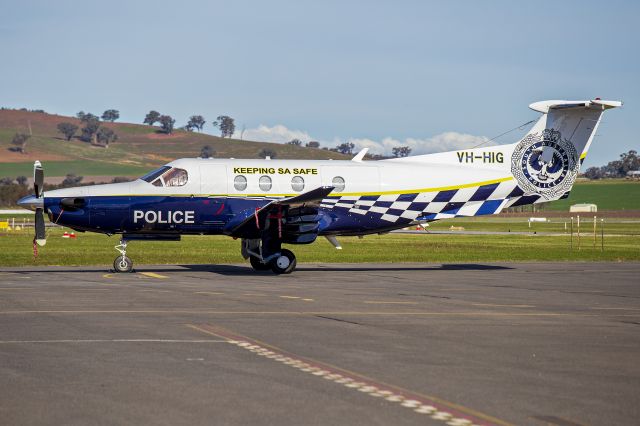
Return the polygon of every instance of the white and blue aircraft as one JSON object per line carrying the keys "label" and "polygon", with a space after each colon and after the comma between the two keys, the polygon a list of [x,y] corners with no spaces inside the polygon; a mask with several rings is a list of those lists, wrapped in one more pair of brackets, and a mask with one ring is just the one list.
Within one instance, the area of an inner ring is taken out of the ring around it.
{"label": "white and blue aircraft", "polygon": [[382,233],[420,223],[449,218],[496,214],[508,207],[545,202],[567,197],[596,132],[604,110],[621,106],[621,102],[596,99],[584,101],[551,100],[533,103],[529,107],[543,114],[523,139],[513,144],[376,161],[362,161],[367,150],[360,151],[351,161],[243,159],[177,159],[132,182],[98,185],[43,191],[44,172],[39,161],[34,164],[34,194],[23,198],[18,203],[35,211],[35,242],[42,246],[46,242],[43,212],[47,213],[50,221],[82,232],[87,231],[121,236],[120,244],[115,247],[120,254],[114,261],[115,272],[130,272],[134,263],[126,255],[127,243],[134,240],[179,240],[182,234],[220,234],[241,239],[241,254],[257,270],[271,270],[277,274],[291,273],[296,265],[296,256],[281,245],[310,244],[323,235],[338,249],[337,236]]}

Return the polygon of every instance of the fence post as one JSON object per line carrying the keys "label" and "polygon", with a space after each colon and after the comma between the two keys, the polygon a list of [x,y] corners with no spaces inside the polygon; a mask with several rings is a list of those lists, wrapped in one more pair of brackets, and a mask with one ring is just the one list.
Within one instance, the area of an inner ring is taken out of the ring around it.
{"label": "fence post", "polygon": [[570,249],[572,252],[573,248],[573,227],[574,219],[572,215],[571,219],[570,234]]}
{"label": "fence post", "polygon": [[593,248],[595,248],[596,244],[596,240],[597,232],[596,227],[597,221],[597,217],[598,216],[594,215],[593,220]]}
{"label": "fence post", "polygon": [[577,215],[577,246],[579,251],[581,250],[580,239],[580,217],[581,216]]}

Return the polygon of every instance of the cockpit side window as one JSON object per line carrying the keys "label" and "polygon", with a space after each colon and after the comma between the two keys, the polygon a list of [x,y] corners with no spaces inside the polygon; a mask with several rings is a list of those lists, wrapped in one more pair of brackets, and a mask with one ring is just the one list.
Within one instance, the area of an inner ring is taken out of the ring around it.
{"label": "cockpit side window", "polygon": [[166,171],[170,169],[170,167],[168,166],[163,166],[159,168],[152,171],[141,177],[140,178],[140,179],[150,183],[152,182]]}
{"label": "cockpit side window", "polygon": [[141,178],[141,179],[151,183],[157,187],[173,187],[184,186],[188,181],[188,174],[186,170],[179,168],[173,168],[168,166],[164,166],[149,173]]}

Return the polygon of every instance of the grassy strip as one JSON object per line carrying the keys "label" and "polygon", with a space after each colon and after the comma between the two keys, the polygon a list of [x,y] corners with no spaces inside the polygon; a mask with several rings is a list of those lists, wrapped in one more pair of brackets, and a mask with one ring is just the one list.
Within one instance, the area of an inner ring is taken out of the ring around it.
{"label": "grassy strip", "polygon": [[[45,169],[45,175],[50,177],[63,176],[70,174],[85,176],[84,182],[91,182],[90,176],[132,176],[143,175],[149,171],[154,167],[110,163],[98,161],[78,160],[70,161],[46,161],[44,165]],[[33,173],[33,162],[23,162],[19,163],[0,163],[0,176],[31,176]]]}
{"label": "grassy strip", "polygon": [[[592,238],[585,237],[581,239],[581,250],[569,251],[569,237],[553,237],[510,235],[504,236],[444,235],[412,235],[391,234],[380,236],[370,236],[360,239],[353,237],[339,238],[344,250],[335,250],[325,239],[320,239],[315,244],[291,247],[297,255],[300,262],[432,262],[441,263],[511,261],[640,261],[640,237],[629,236],[605,238],[605,252],[600,251],[600,239],[594,249]],[[62,230],[57,229],[50,232],[47,245],[40,249],[39,257],[34,262],[32,250],[32,235],[27,232],[0,235],[0,266],[41,265],[110,265],[117,254],[113,248],[118,241],[117,237],[92,234],[78,234],[77,239],[61,239]],[[214,264],[237,263],[242,261],[239,252],[239,242],[223,236],[185,236],[181,242],[134,242],[130,244],[128,252],[136,264]]]}
{"label": "grassy strip", "polygon": [[[527,218],[521,217],[514,218],[495,216],[489,217],[459,218],[439,221],[430,223],[426,229],[436,231],[449,230],[453,228],[463,228],[467,231],[517,232],[546,233],[569,233],[571,228],[570,218],[553,218],[546,222],[532,222],[530,227]],[[606,234],[640,235],[640,219],[605,219],[604,226]],[[580,232],[586,234],[593,233],[593,215],[581,214]],[[596,233],[600,233],[602,225],[602,216],[598,216],[596,220]],[[577,224],[576,215],[574,212],[574,233],[577,233]],[[544,217],[544,213],[537,213],[534,215]]]}

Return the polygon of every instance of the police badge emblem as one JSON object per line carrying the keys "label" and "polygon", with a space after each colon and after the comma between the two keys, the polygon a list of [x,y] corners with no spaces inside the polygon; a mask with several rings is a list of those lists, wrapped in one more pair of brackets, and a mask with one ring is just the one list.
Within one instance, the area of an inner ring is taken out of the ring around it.
{"label": "police badge emblem", "polygon": [[545,129],[541,135],[537,133],[527,135],[516,147],[512,156],[511,170],[519,185],[526,194],[536,193],[548,200],[557,199],[570,189],[577,177],[579,166],[576,149],[570,141],[562,138],[560,132],[552,129]]}

